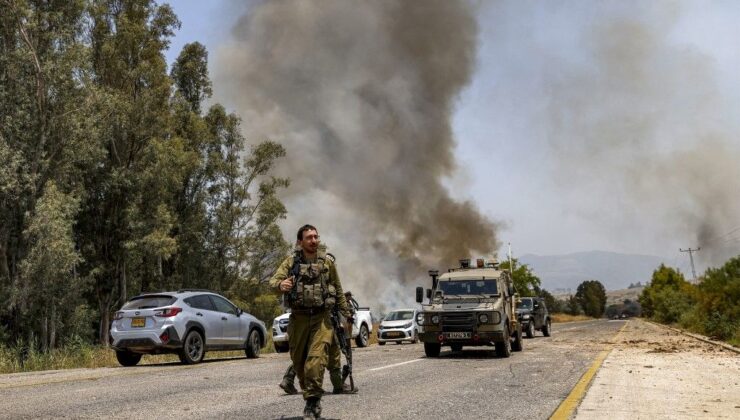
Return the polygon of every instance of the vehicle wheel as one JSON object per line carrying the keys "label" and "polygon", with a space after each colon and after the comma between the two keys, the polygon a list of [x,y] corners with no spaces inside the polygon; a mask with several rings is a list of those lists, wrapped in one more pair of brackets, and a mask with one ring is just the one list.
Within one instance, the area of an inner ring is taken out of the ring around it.
{"label": "vehicle wheel", "polygon": [[116,357],[119,363],[123,366],[129,367],[137,365],[142,358],[142,354],[134,353],[126,351],[116,351]]}
{"label": "vehicle wheel", "polygon": [[438,343],[424,343],[424,347],[425,353],[427,357],[438,357],[440,353],[441,347],[442,346]]}
{"label": "vehicle wheel", "polygon": [[455,344],[451,344],[451,350],[455,352],[458,352],[462,350],[463,346],[462,344],[457,343]]}
{"label": "vehicle wheel", "polygon": [[274,347],[276,352],[278,353],[285,352],[289,351],[289,344],[285,342],[275,343],[274,341]]}
{"label": "vehicle wheel", "polygon": [[386,344],[385,342],[378,342],[378,345],[382,346]]}
{"label": "vehicle wheel", "polygon": [[245,353],[248,358],[255,358],[259,357],[260,351],[262,345],[260,335],[257,330],[253,329],[250,333],[245,344]]}
{"label": "vehicle wheel", "polygon": [[530,321],[527,326],[526,333],[527,338],[533,338],[535,333],[534,324]]}
{"label": "vehicle wheel", "polygon": [[412,339],[411,343],[414,344],[418,343],[419,342],[418,331],[416,330],[414,330]]}
{"label": "vehicle wheel", "polygon": [[199,363],[203,360],[205,353],[205,345],[202,334],[196,330],[191,330],[186,336],[183,344],[183,348],[177,353],[181,362],[185,364],[195,364]]}
{"label": "vehicle wheel", "polygon": [[360,327],[360,329],[356,338],[356,343],[358,347],[365,347],[368,345],[369,339],[369,332],[366,324],[363,323]]}
{"label": "vehicle wheel", "polygon": [[511,353],[511,340],[508,325],[508,321],[506,321],[504,328],[504,338],[503,342],[495,342],[495,348],[497,356],[501,357],[506,358],[510,357]]}
{"label": "vehicle wheel", "polygon": [[514,336],[514,340],[512,343],[512,351],[522,351],[523,347],[523,341],[521,324],[519,324],[517,328],[517,330]]}
{"label": "vehicle wheel", "polygon": [[545,324],[542,328],[543,335],[547,337],[549,337],[551,334],[551,323],[550,319],[547,319]]}

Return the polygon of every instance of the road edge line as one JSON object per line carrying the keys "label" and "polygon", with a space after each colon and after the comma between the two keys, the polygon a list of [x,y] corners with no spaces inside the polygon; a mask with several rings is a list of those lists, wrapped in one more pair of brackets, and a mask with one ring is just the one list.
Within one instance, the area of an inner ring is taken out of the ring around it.
{"label": "road edge line", "polygon": [[[613,349],[613,347],[606,350],[602,350],[589,368],[581,377],[571,391],[549,418],[551,420],[565,420],[570,419],[584,397],[590,386],[596,373]],[[625,322],[615,335],[614,339],[619,336],[629,322]]]}

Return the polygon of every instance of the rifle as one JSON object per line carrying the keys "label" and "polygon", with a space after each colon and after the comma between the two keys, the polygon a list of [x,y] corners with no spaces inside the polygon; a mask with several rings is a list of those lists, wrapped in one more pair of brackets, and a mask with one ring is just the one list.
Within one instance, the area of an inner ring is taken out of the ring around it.
{"label": "rifle", "polygon": [[293,278],[293,284],[289,293],[288,297],[288,301],[291,303],[296,301],[298,297],[297,294],[297,283],[300,276],[300,267],[301,253],[298,249],[294,252],[293,263],[290,272]]}
{"label": "rifle", "polygon": [[342,372],[342,379],[343,383],[349,377],[351,389],[355,389],[352,371],[352,364],[351,335],[351,330],[352,326],[348,321],[349,329],[349,336],[348,336],[344,326],[341,322],[341,318],[338,309],[335,305],[331,312],[331,318],[335,334],[340,346],[341,352],[345,355],[346,363],[343,367]]}

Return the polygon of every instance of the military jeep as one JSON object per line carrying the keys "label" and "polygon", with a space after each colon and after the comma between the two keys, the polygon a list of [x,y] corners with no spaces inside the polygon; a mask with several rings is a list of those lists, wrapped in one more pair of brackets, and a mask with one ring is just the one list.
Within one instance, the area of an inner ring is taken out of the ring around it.
{"label": "military jeep", "polygon": [[432,281],[432,288],[425,291],[428,302],[424,304],[424,290],[421,286],[416,289],[416,301],[422,304],[422,310],[417,316],[417,323],[424,327],[418,338],[424,343],[425,354],[429,357],[438,357],[443,346],[448,346],[454,351],[460,351],[465,346],[494,346],[497,355],[501,357],[509,357],[512,351],[522,351],[522,330],[515,313],[515,297],[511,276],[508,270],[500,270],[495,260],[485,261],[479,258],[472,267],[469,259],[460,260],[460,266],[441,275],[435,270],[428,271]]}

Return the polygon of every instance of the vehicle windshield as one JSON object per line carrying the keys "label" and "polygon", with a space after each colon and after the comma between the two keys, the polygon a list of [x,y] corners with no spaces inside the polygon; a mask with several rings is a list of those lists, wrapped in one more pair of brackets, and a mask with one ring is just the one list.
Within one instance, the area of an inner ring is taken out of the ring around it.
{"label": "vehicle windshield", "polygon": [[157,308],[161,307],[168,306],[175,302],[177,300],[174,297],[165,295],[159,295],[157,296],[147,296],[135,297],[130,301],[125,304],[121,309],[124,310],[140,309]]}
{"label": "vehicle windshield", "polygon": [[445,296],[456,295],[496,295],[499,293],[497,289],[497,281],[494,279],[465,279],[463,280],[456,280],[440,281],[438,285],[438,290],[441,290]]}
{"label": "vehicle windshield", "polygon": [[413,311],[393,311],[388,314],[384,320],[387,321],[410,320],[414,319],[413,318]]}
{"label": "vehicle windshield", "polygon": [[530,299],[522,299],[521,302],[518,303],[517,306],[518,309],[532,309],[532,300]]}

